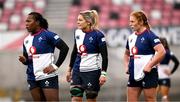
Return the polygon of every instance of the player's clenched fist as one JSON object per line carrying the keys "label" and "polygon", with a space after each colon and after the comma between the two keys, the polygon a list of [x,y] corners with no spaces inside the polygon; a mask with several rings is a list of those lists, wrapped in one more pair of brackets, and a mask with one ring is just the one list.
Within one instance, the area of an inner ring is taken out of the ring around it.
{"label": "player's clenched fist", "polygon": [[19,61],[23,63],[27,62],[26,61],[26,58],[23,56],[19,56]]}

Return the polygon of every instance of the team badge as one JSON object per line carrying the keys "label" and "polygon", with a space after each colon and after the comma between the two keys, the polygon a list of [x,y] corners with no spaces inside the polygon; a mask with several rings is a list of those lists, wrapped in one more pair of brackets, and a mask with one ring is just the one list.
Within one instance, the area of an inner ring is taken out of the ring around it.
{"label": "team badge", "polygon": [[45,82],[45,86],[49,86],[49,81],[46,80]]}
{"label": "team badge", "polygon": [[87,85],[89,88],[93,85],[89,82]]}
{"label": "team badge", "polygon": [[141,39],[141,43],[142,43],[146,40],[145,39],[143,36]]}
{"label": "team badge", "polygon": [[90,43],[92,43],[93,39],[91,36],[89,39]]}
{"label": "team badge", "polygon": [[38,41],[41,42],[43,38],[41,36],[40,38],[39,36]]}

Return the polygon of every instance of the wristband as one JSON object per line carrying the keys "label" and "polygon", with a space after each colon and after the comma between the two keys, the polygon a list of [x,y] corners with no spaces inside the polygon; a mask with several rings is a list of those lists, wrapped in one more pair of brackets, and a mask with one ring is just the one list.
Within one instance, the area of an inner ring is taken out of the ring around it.
{"label": "wristband", "polygon": [[107,76],[107,73],[105,71],[101,71],[101,75],[103,76]]}
{"label": "wristband", "polygon": [[54,63],[51,64],[56,71],[58,68]]}

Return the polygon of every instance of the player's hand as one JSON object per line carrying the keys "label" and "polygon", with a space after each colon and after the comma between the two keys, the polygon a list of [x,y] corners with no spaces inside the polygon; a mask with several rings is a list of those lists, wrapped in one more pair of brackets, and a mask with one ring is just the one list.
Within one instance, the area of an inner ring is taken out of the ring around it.
{"label": "player's hand", "polygon": [[19,56],[19,61],[23,63],[27,62],[26,61],[26,58],[23,56]]}
{"label": "player's hand", "polygon": [[55,71],[56,71],[54,67],[51,65],[47,66],[49,67],[44,67],[46,68],[42,71],[45,73],[49,74]]}
{"label": "player's hand", "polygon": [[101,75],[99,79],[99,82],[100,86],[104,85],[104,84],[106,81],[106,76],[102,75]]}
{"label": "player's hand", "polygon": [[66,81],[69,82],[70,82],[72,78],[71,71],[67,71],[66,76]]}
{"label": "player's hand", "polygon": [[129,74],[129,69],[126,69],[125,73],[126,71],[126,74]]}
{"label": "player's hand", "polygon": [[146,65],[143,70],[145,74],[146,73],[149,73],[150,72],[152,68],[147,65]]}

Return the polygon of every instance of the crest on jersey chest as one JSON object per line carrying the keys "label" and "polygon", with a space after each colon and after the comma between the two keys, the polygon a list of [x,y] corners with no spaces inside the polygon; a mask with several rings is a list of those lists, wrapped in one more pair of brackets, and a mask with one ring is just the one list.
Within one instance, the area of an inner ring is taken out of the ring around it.
{"label": "crest on jersey chest", "polygon": [[93,39],[93,37],[89,37],[89,42],[92,43]]}
{"label": "crest on jersey chest", "polygon": [[41,35],[38,39],[38,42],[41,42],[46,40],[46,37],[42,36]]}
{"label": "crest on jersey chest", "polygon": [[40,42],[44,39],[41,37],[40,37],[38,38],[38,42]]}
{"label": "crest on jersey chest", "polygon": [[146,40],[145,39],[143,36],[140,40],[141,44],[142,43]]}

